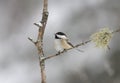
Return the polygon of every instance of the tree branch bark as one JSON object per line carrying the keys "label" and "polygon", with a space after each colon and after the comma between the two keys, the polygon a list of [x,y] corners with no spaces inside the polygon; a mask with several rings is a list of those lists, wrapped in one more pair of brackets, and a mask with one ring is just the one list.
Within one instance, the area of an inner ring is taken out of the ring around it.
{"label": "tree branch bark", "polygon": [[46,83],[46,78],[45,65],[45,60],[43,60],[44,55],[43,46],[43,39],[45,28],[47,23],[48,15],[48,0],[44,0],[43,3],[43,9],[42,18],[40,22],[41,22],[42,26],[39,25],[35,23],[33,24],[36,25],[39,29],[38,28],[38,33],[37,40],[34,42],[31,38],[27,38],[33,43],[34,43],[38,51],[39,61],[40,69],[41,73],[40,71],[41,75],[41,83]]}

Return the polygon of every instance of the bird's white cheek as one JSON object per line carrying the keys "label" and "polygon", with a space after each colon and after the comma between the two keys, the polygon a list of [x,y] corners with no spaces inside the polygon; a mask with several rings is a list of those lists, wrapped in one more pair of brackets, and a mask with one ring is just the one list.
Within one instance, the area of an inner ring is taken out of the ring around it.
{"label": "bird's white cheek", "polygon": [[62,35],[57,35],[59,38],[64,39],[68,39],[66,36]]}
{"label": "bird's white cheek", "polygon": [[54,46],[56,50],[56,51],[60,51],[60,52],[64,50],[62,47],[61,42],[61,40],[57,39],[54,41]]}

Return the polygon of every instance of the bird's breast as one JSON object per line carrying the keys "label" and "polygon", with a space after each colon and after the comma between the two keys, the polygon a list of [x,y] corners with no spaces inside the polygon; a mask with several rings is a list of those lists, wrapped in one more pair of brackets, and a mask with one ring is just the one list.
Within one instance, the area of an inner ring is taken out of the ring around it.
{"label": "bird's breast", "polygon": [[55,49],[58,51],[63,51],[64,49],[62,46],[61,40],[59,39],[55,39],[54,44]]}

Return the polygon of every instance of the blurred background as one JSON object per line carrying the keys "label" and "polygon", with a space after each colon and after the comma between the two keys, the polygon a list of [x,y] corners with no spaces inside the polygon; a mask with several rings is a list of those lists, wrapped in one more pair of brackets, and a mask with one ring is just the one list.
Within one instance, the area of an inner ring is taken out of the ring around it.
{"label": "blurred background", "polygon": [[[37,23],[41,20],[42,6],[42,0],[0,0],[0,83],[40,83],[41,79],[40,78],[40,71],[38,57],[36,47],[26,38],[30,37],[36,40],[37,32],[38,28],[32,24],[37,21]],[[108,27],[112,30],[116,30],[116,29],[120,28],[120,0],[49,0],[49,18],[44,37],[44,50],[46,56],[56,53],[53,46],[54,38],[54,33],[61,31],[67,34],[71,42],[75,45],[81,42],[89,39],[90,35],[97,31],[101,28]],[[85,45],[78,48],[85,51],[81,53],[74,50],[74,49],[68,52],[63,54],[63,56],[59,56],[46,61],[46,66],[47,82],[50,83],[120,83],[120,46],[119,41],[120,43],[120,36],[119,38],[120,33],[116,33],[113,37],[109,45],[111,49],[109,50],[102,49],[96,48],[94,44],[90,43]]]}

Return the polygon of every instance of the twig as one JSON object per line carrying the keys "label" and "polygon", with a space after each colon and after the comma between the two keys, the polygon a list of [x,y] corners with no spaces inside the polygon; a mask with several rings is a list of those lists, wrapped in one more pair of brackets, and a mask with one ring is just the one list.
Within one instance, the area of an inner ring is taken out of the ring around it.
{"label": "twig", "polygon": [[120,29],[118,29],[112,32],[113,33],[120,32]]}
{"label": "twig", "polygon": [[86,44],[92,41],[90,40],[88,40],[86,41],[76,45],[72,48],[65,50],[64,50],[61,52],[59,52],[56,54],[45,57],[44,56],[44,60],[50,59],[54,57],[58,56],[68,51],[69,50],[73,49]]}
{"label": "twig", "polygon": [[34,23],[34,25],[36,25],[38,27],[43,27],[39,25],[40,24]]}
{"label": "twig", "polygon": [[74,46],[74,48],[76,48],[80,46],[84,45],[90,42],[91,42],[91,40],[87,40],[87,41],[81,43]]}
{"label": "twig", "polygon": [[32,40],[29,36],[28,39],[34,44],[37,42],[33,41],[33,38]]}

